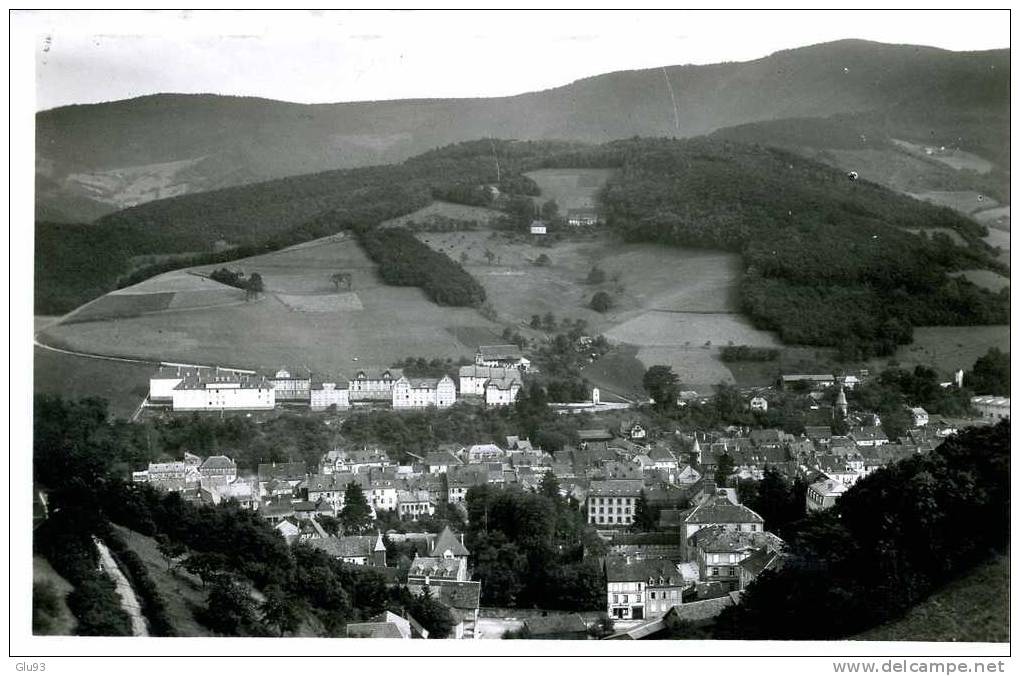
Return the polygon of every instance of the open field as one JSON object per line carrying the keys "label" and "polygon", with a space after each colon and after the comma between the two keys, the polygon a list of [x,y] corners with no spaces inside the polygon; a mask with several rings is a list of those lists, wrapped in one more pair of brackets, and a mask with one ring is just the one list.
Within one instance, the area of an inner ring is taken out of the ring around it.
{"label": "open field", "polygon": [[482,226],[502,216],[502,212],[489,208],[465,205],[437,200],[429,205],[409,214],[385,221],[379,227],[391,227],[406,226],[411,224],[426,225],[439,220],[448,219],[462,221],[475,221]]}
{"label": "open field", "polygon": [[972,215],[980,211],[998,207],[999,203],[991,197],[972,191],[962,190],[964,191],[928,191],[909,193],[917,199],[941,206],[945,206],[968,215]]}
{"label": "open field", "polygon": [[631,345],[621,345],[582,369],[582,375],[594,385],[600,388],[600,398],[604,401],[645,401],[648,397],[642,386],[642,378],[646,365],[637,359],[638,348]]}
{"label": "open field", "polygon": [[1010,231],[1010,218],[1011,214],[1009,205],[980,210],[971,215],[974,219],[990,228],[1008,232]]}
{"label": "open field", "polygon": [[[990,347],[996,347],[1005,352],[1010,352],[1010,327],[1006,325],[991,326],[937,327],[917,327],[914,331],[914,341],[911,345],[901,346],[893,356],[902,366],[910,369],[919,364],[935,368],[947,381],[957,369],[971,369],[977,358],[984,355]],[[885,358],[873,361],[872,370],[880,370],[889,360]]]}
{"label": "open field", "polygon": [[892,139],[893,143],[905,151],[916,156],[939,162],[957,170],[967,170],[982,174],[989,173],[995,167],[992,163],[975,154],[958,149],[939,147],[929,147],[901,140]]}
{"label": "open field", "polygon": [[777,360],[756,362],[752,361],[725,363],[738,387],[762,387],[775,385],[781,375],[797,373],[830,373],[836,368],[847,368],[848,364],[840,364],[834,358],[834,350],[827,348],[800,346],[785,346],[780,349]]}
{"label": "open field", "polygon": [[551,199],[556,201],[561,214],[565,216],[568,209],[595,208],[595,195],[611,174],[612,169],[543,169],[524,174],[537,182],[542,194],[535,200],[539,205]]}
{"label": "open field", "polygon": [[243,290],[224,284],[186,270],[175,270],[154,277],[127,288],[116,290],[80,307],[64,317],[63,322],[85,322],[132,317],[169,310],[175,310],[222,306],[244,302],[246,294]]}
{"label": "open field", "polygon": [[875,628],[850,638],[854,640],[883,641],[937,641],[1007,643],[1010,639],[1010,561],[1008,556],[999,555],[936,592],[906,613],[901,619]]}
{"label": "open field", "polygon": [[[270,372],[283,365],[307,367],[318,372],[348,373],[355,367],[387,366],[407,356],[459,358],[472,355],[478,343],[462,343],[457,336],[498,336],[502,328],[486,320],[474,309],[441,307],[430,302],[418,288],[384,286],[378,278],[376,268],[353,239],[341,234],[276,252],[232,262],[230,269],[261,273],[267,290],[258,300],[190,309],[167,308],[142,315],[52,325],[40,331],[41,342],[81,352],[155,360],[224,365]],[[171,275],[162,275],[104,298],[158,296],[184,293],[180,285],[202,279],[183,270]],[[350,272],[353,280],[352,292],[336,293],[329,276],[338,271]],[[211,264],[190,271],[205,275],[220,266]]]}
{"label": "open field", "polygon": [[993,292],[997,292],[1010,286],[1010,279],[990,270],[980,269],[962,271],[955,273],[951,273],[951,276],[961,276],[977,285],[988,289]]}
{"label": "open field", "polygon": [[[632,346],[639,351],[627,357],[628,371],[654,364],[671,364],[684,382],[707,388],[719,382],[733,382],[730,372],[718,359],[717,348],[732,340],[736,344],[775,345],[775,337],[756,330],[737,313],[737,283],[742,270],[739,255],[722,252],[619,242],[607,234],[589,239],[549,243],[487,231],[419,234],[421,241],[459,261],[485,287],[488,299],[502,322],[526,326],[534,314],[586,319],[591,333],[602,333],[615,342]],[[634,393],[634,383],[621,369],[592,364],[584,374],[607,390],[626,397],[643,396],[643,392]],[[614,308],[602,315],[587,307],[594,292],[605,289],[614,299]],[[594,265],[606,272],[606,283],[589,285],[585,280]],[[542,253],[550,259],[549,265],[537,266],[533,263]],[[485,251],[493,253],[493,264],[488,264]],[[705,342],[712,341],[714,349],[702,349]]]}
{"label": "open field", "polygon": [[121,418],[130,418],[148,392],[148,380],[156,366],[101,360],[62,354],[34,347],[33,392],[37,394],[47,394],[60,395],[71,400],[88,397],[100,397],[109,401],[109,414]]}
{"label": "open field", "polygon": [[987,227],[989,233],[984,239],[990,246],[999,247],[1002,251],[997,259],[1009,266],[1011,216],[1010,205],[982,210],[971,214],[973,218]]}
{"label": "open field", "polygon": [[77,622],[67,606],[66,601],[67,595],[73,590],[73,586],[65,579],[59,575],[49,562],[43,557],[38,555],[33,555],[32,562],[33,583],[48,583],[56,593],[58,600],[58,606],[56,616],[52,618],[54,622],[43,635],[58,636],[68,636],[73,635]]}

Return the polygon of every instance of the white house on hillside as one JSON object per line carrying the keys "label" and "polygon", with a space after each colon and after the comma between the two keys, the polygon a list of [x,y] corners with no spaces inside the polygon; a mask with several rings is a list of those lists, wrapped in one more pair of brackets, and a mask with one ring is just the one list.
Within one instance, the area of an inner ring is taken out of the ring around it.
{"label": "white house on hillside", "polygon": [[350,393],[347,381],[322,379],[312,381],[310,388],[310,406],[312,410],[324,410],[334,405],[339,409],[345,409],[350,407]]}
{"label": "white house on hillside", "polygon": [[430,378],[409,378],[403,376],[394,383],[391,401],[394,409],[424,408],[431,406],[439,408],[445,408],[454,404],[457,396],[455,382],[448,376],[444,376],[440,379]]}

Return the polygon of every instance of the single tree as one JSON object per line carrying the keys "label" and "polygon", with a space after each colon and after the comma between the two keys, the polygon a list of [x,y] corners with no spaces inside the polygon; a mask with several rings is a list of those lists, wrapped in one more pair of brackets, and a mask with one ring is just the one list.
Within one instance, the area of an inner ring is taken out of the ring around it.
{"label": "single tree", "polygon": [[274,585],[265,590],[265,598],[261,606],[262,621],[267,625],[277,629],[281,638],[286,634],[295,632],[300,626],[303,614],[302,602],[291,594],[287,593],[278,585]]}
{"label": "single tree", "polygon": [[599,290],[593,297],[590,303],[591,309],[601,313],[607,312],[612,306],[612,300],[608,293]]}
{"label": "single tree", "polygon": [[597,266],[593,266],[590,271],[585,282],[595,285],[604,283],[606,279],[606,272]]}
{"label": "single tree", "polygon": [[345,288],[346,290],[350,291],[352,287],[352,278],[350,273],[342,272],[336,272],[329,278],[339,293],[341,288]]}
{"label": "single tree", "polygon": [[559,214],[559,207],[555,200],[551,199],[542,204],[540,213],[543,220],[551,221],[557,218]]}
{"label": "single tree", "polygon": [[455,621],[449,609],[434,598],[428,586],[425,586],[419,595],[410,604],[409,612],[429,633],[429,639],[440,639],[447,638],[455,625]]}
{"label": "single tree", "polygon": [[353,481],[347,484],[344,497],[344,506],[339,515],[340,520],[343,525],[345,533],[350,534],[360,533],[369,526],[372,520],[372,512],[361,486]]}
{"label": "single tree", "polygon": [[656,530],[658,523],[660,510],[655,506],[649,503],[646,492],[642,489],[635,503],[632,530],[636,532],[650,532]]}
{"label": "single tree", "polygon": [[558,479],[553,472],[545,472],[543,475],[539,485],[539,493],[556,501],[560,501],[560,485]]}
{"label": "single tree", "polygon": [[534,261],[534,265],[539,266],[547,266],[551,263],[550,259],[547,255],[543,253],[538,256]]}
{"label": "single tree", "polygon": [[644,389],[654,401],[654,406],[661,411],[667,411],[675,407],[677,397],[679,393],[679,379],[670,366],[666,365],[653,365],[643,375],[642,382]]}
{"label": "single tree", "polygon": [[714,480],[717,486],[723,487],[726,486],[730,475],[733,474],[735,466],[733,458],[729,454],[724,452],[717,460],[716,469],[714,476]]}
{"label": "single tree", "polygon": [[262,277],[259,273],[252,273],[247,281],[245,288],[246,294],[246,299],[257,298],[259,294],[264,291],[264,285]]}
{"label": "single tree", "polygon": [[206,606],[200,613],[200,621],[211,629],[223,635],[234,636],[248,633],[258,621],[256,607],[249,590],[245,585],[226,574],[217,574],[211,583]]}
{"label": "single tree", "polygon": [[183,566],[186,571],[201,578],[203,589],[217,574],[221,573],[227,569],[228,563],[224,555],[214,552],[197,552],[191,554],[184,562]]}
{"label": "single tree", "polygon": [[187,549],[185,545],[179,541],[173,540],[164,534],[159,534],[156,538],[158,550],[165,561],[167,565],[167,571],[170,571],[179,566],[183,563],[183,557],[186,553]]}

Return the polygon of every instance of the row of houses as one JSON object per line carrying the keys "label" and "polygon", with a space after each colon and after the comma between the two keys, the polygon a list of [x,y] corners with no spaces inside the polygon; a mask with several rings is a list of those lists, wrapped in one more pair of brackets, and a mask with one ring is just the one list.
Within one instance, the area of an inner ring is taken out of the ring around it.
{"label": "row of houses", "polygon": [[[314,376],[310,373],[297,374],[281,368],[271,378],[242,370],[163,365],[150,379],[148,402],[154,405],[168,405],[176,411],[227,410],[271,410],[282,404],[304,404],[317,411],[386,404],[396,409],[447,408],[458,400],[458,384],[452,377],[420,378],[406,376],[400,369],[360,369],[349,379],[333,376]],[[461,395],[482,396],[488,405],[507,405],[515,401],[522,385],[522,373],[530,369],[530,362],[515,345],[479,346],[474,364],[460,368],[459,391]]]}

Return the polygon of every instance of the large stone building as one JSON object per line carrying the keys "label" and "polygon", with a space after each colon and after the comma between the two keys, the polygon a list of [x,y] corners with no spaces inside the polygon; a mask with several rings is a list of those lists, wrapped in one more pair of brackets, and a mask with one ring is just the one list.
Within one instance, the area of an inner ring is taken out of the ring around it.
{"label": "large stone building", "polygon": [[633,523],[635,507],[644,485],[643,481],[638,479],[611,479],[603,481],[592,481],[588,493],[587,499],[588,523],[614,528],[628,526]]}

